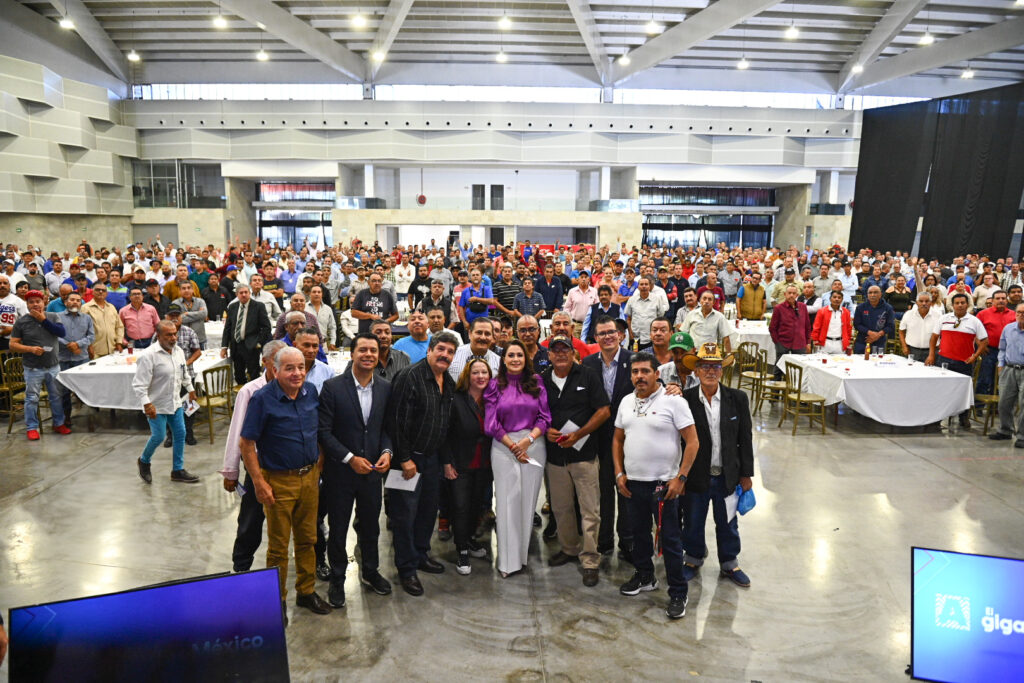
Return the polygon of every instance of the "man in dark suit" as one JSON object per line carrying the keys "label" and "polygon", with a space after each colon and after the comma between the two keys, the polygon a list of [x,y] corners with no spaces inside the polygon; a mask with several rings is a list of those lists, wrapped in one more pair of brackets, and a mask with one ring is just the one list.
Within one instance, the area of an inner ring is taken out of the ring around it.
{"label": "man in dark suit", "polygon": [[[750,580],[739,567],[740,540],[735,507],[730,518],[726,500],[735,492],[738,483],[744,491],[751,489],[754,467],[751,420],[746,393],[720,384],[723,368],[733,363],[732,355],[723,357],[719,345],[705,342],[698,350],[698,354],[684,358],[684,364],[695,371],[701,385],[683,391],[694,419],[699,441],[698,454],[686,480],[681,506],[683,521],[684,575],[689,582],[697,575],[706,555],[705,528],[709,505],[713,508],[718,558],[722,575],[742,587],[750,587]],[[712,429],[718,430],[719,439],[712,436]]]}
{"label": "man in dark suit", "polygon": [[325,456],[324,491],[328,499],[328,518],[330,530],[327,552],[331,569],[328,602],[337,609],[345,606],[344,582],[347,564],[346,539],[354,504],[357,518],[356,531],[361,558],[360,581],[379,595],[391,594],[391,584],[379,573],[379,518],[382,501],[382,478],[389,469],[392,455],[390,438],[384,428],[386,408],[391,394],[391,384],[374,374],[378,362],[379,342],[371,333],[360,333],[351,342],[352,362],[344,373],[324,382],[320,397],[318,438]]}
{"label": "man in dark suit", "polygon": [[271,339],[272,333],[270,321],[265,306],[259,302],[252,302],[249,286],[242,284],[236,287],[237,300],[229,304],[221,344],[221,356],[225,358],[230,350],[236,385],[242,385],[257,378],[260,374],[260,357],[262,345]]}
{"label": "man in dark suit", "polygon": [[[611,446],[615,420],[607,420],[596,432],[598,448],[600,503],[600,525],[598,535],[598,553],[609,554],[614,546],[614,533],[618,533],[619,558],[631,562],[632,536],[626,499],[616,489]],[[630,352],[621,348],[622,335],[612,317],[600,316],[594,324],[594,334],[601,351],[586,357],[580,362],[595,371],[602,380],[602,384],[610,402],[610,415],[616,415],[622,398],[634,391],[630,375]],[[618,499],[618,519],[616,520],[616,499]]]}

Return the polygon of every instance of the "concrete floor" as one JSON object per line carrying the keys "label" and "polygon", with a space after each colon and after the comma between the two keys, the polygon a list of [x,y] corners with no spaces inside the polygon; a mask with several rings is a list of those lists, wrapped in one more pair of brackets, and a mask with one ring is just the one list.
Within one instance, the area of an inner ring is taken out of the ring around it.
{"label": "concrete floor", "polygon": [[[582,587],[578,567],[547,568],[545,559],[558,548],[535,535],[529,572],[503,581],[489,565],[474,559],[472,576],[422,574],[426,597],[412,598],[399,590],[385,598],[359,590],[351,564],[347,608],[322,617],[290,606],[289,653],[293,680],[553,680],[902,681],[909,658],[910,545],[1024,557],[1024,452],[981,438],[979,428],[958,435],[892,430],[855,415],[844,415],[826,437],[803,430],[797,437],[775,429],[776,412],[755,420],[757,508],[741,520],[742,564],[754,583],[748,591],[718,579],[714,550],[702,577],[691,584],[688,612],[682,621],[669,622],[664,615],[665,590],[626,599],[616,589],[633,571],[615,559],[605,560],[597,588]],[[168,478],[170,452],[161,449],[154,461],[154,485],[141,483],[134,463],[146,438],[141,419],[120,412],[114,422],[104,410],[96,434],[82,432],[29,444],[21,431],[0,440],[0,608],[113,591],[173,579],[229,570],[238,498],[222,490],[218,474],[224,437],[187,450],[187,467],[204,478],[199,486],[172,484]],[[382,534],[382,569],[394,581],[389,535]],[[444,562],[454,561],[452,545],[435,540],[435,552]]]}

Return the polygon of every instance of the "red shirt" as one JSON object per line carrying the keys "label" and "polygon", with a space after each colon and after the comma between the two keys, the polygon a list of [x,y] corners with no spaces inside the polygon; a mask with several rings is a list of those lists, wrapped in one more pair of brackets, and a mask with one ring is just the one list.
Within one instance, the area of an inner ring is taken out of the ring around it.
{"label": "red shirt", "polygon": [[811,324],[806,305],[798,301],[792,306],[785,302],[774,307],[769,326],[769,330],[772,340],[788,349],[803,349],[808,345],[811,339]]}
{"label": "red shirt", "polygon": [[1001,334],[1006,325],[1016,322],[1015,312],[1009,308],[1005,308],[1002,313],[998,313],[994,305],[977,313],[976,316],[983,324],[988,335],[988,343],[990,349],[998,349]]}
{"label": "red shirt", "polygon": [[724,300],[724,291],[720,286],[710,287],[705,285],[697,289],[696,294],[699,299],[703,292],[707,291],[712,293],[715,298],[713,308],[718,311],[721,311]]}
{"label": "red shirt", "polygon": [[[573,337],[572,342],[574,350],[579,356],[581,359],[595,352],[595,347],[598,352],[600,349],[599,345],[589,345],[577,338]],[[540,346],[548,348],[549,338],[540,342]]]}

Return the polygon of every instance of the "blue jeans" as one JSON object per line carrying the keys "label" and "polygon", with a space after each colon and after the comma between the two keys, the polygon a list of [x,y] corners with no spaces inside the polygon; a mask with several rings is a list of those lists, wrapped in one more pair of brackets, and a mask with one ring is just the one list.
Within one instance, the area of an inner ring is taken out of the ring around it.
{"label": "blue jeans", "polygon": [[995,375],[998,358],[998,348],[989,348],[980,360],[981,365],[975,390],[975,394],[983,394],[990,395],[994,393],[995,381]]}
{"label": "blue jeans", "polygon": [[45,384],[48,393],[52,417],[52,425],[56,427],[64,424],[65,417],[60,397],[63,386],[56,380],[59,370],[59,364],[51,367],[39,369],[24,367],[24,377],[26,386],[24,411],[27,430],[38,430],[40,425],[38,414],[38,406],[41,387]]}
{"label": "blue jeans", "polygon": [[151,431],[151,435],[145,446],[140,459],[144,464],[149,464],[156,449],[161,445],[165,437],[168,422],[170,425],[173,441],[172,453],[173,461],[172,469],[176,471],[184,469],[184,441],[185,437],[184,408],[180,407],[172,414],[157,414],[156,418],[147,418]]}
{"label": "blue jeans", "polygon": [[[72,401],[73,392],[58,381],[58,388],[60,391],[60,399],[63,411],[66,421],[70,421],[71,417]],[[61,371],[76,367],[85,364],[89,362],[89,358],[87,357],[80,360],[60,361],[59,366]]]}
{"label": "blue jeans", "polygon": [[738,567],[737,557],[741,548],[740,537],[738,531],[738,514],[729,522],[724,499],[733,493],[726,490],[723,477],[711,477],[708,491],[700,493],[686,492],[682,498],[682,510],[684,523],[683,542],[686,563],[696,566],[702,566],[707,549],[705,538],[705,527],[709,504],[713,509],[713,516],[715,523],[717,554],[721,570],[731,570]]}
{"label": "blue jeans", "polygon": [[[659,499],[653,491],[661,483],[629,480],[627,485],[632,497],[627,499],[633,537],[632,559],[635,568],[643,577],[654,576],[654,541],[651,531],[653,523],[657,523]],[[661,543],[668,584],[668,595],[673,598],[683,598],[687,597],[688,587],[683,572],[683,548],[678,504],[680,499],[664,500],[661,516]]]}

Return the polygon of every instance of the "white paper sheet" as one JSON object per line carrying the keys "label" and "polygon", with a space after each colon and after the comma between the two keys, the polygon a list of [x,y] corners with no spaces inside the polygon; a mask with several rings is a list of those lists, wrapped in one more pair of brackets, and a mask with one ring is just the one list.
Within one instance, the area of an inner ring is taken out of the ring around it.
{"label": "white paper sheet", "polygon": [[739,496],[734,491],[733,494],[724,499],[727,513],[727,519],[730,523],[737,514]]}
{"label": "white paper sheet", "polygon": [[190,416],[200,409],[200,404],[195,401],[188,401],[185,405],[184,416]]}
{"label": "white paper sheet", "polygon": [[545,466],[531,457],[529,457],[526,462],[528,464],[534,465],[542,469]]}
{"label": "white paper sheet", "polygon": [[[563,434],[568,434],[577,431],[581,428],[570,420],[565,423],[559,431]],[[575,450],[580,451],[591,435],[588,434],[577,441],[573,447]]]}
{"label": "white paper sheet", "polygon": [[400,490],[411,491],[415,490],[416,485],[421,475],[418,471],[411,479],[404,479],[401,468],[389,470],[385,483],[385,488]]}

